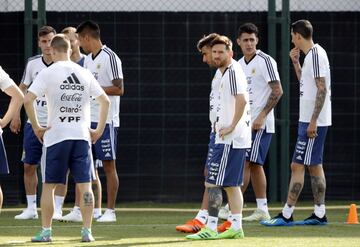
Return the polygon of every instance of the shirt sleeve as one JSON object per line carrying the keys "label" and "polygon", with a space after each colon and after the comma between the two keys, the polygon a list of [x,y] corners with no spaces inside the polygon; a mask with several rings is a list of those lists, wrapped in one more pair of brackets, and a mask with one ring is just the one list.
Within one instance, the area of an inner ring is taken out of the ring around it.
{"label": "shirt sleeve", "polygon": [[21,83],[22,83],[28,86],[32,83],[31,72],[31,65],[30,60],[28,60],[23,73],[22,80],[21,78]]}
{"label": "shirt sleeve", "polygon": [[329,68],[327,57],[320,53],[320,55],[317,47],[316,47],[311,50],[312,54],[312,60],[313,66],[314,78],[316,78],[325,77]]}
{"label": "shirt sleeve", "polygon": [[104,90],[102,88],[99,83],[91,73],[90,71],[88,74],[88,75],[90,83],[90,95],[92,98],[96,98],[103,94],[105,94]]}
{"label": "shirt sleeve", "polygon": [[3,70],[1,66],[0,67],[0,87],[2,91],[6,90],[8,87],[13,86],[15,85],[14,81],[10,78],[8,74]]}
{"label": "shirt sleeve", "polygon": [[44,69],[37,75],[35,79],[31,85],[28,90],[29,91],[33,93],[38,97],[44,95],[46,90],[46,73],[46,69]]}
{"label": "shirt sleeve", "polygon": [[245,94],[247,91],[247,83],[245,75],[241,67],[239,67],[236,69],[230,68],[229,71],[229,77],[230,91],[233,96],[240,94]]}
{"label": "shirt sleeve", "polygon": [[109,54],[109,58],[106,71],[108,75],[111,80],[122,79],[123,79],[122,64],[121,60],[120,59],[116,54],[112,52],[112,53]]}
{"label": "shirt sleeve", "polygon": [[278,74],[277,64],[275,60],[269,56],[263,56],[261,60],[261,66],[260,64],[261,70],[262,76],[263,76],[266,82],[276,81],[280,81],[279,72]]}

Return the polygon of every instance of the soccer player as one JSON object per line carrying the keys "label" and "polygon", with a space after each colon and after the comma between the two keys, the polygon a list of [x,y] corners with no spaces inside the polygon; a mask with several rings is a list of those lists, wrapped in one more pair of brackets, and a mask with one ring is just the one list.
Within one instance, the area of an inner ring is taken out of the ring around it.
{"label": "soccer player", "polygon": [[239,27],[237,42],[241,49],[243,56],[239,61],[247,79],[252,122],[252,147],[246,151],[246,161],[244,173],[244,182],[241,188],[244,194],[250,181],[256,196],[257,209],[249,216],[243,218],[243,221],[252,221],[269,220],[270,216],[268,210],[266,192],[266,178],[263,166],[270,146],[272,134],[275,132],[275,121],[273,109],[283,94],[276,63],[274,59],[260,50],[257,50],[258,38],[258,27],[252,23],[245,23]]}
{"label": "soccer player", "polygon": [[[0,118],[0,174],[8,174],[9,171],[6,152],[4,144],[2,137],[2,130],[11,120],[19,109],[21,108],[23,100],[23,94],[14,82],[4,70],[0,67],[0,89],[12,98],[10,102],[7,110],[3,118]],[[3,198],[2,189],[0,183],[0,213],[2,208]]]}
{"label": "soccer player", "polygon": [[[20,214],[15,216],[15,219],[23,220],[30,219],[38,219],[37,206],[37,198],[36,191],[38,183],[37,168],[41,158],[42,152],[42,144],[37,139],[29,121],[27,121],[24,126],[24,132],[23,147],[24,151],[22,160],[24,164],[24,182],[27,201],[27,208]],[[41,70],[50,66],[52,62],[50,51],[50,41],[56,33],[55,29],[50,26],[44,26],[39,29],[38,36],[38,46],[40,47],[42,54],[40,55],[29,58],[19,87],[25,95],[27,90]],[[44,96],[40,95],[34,103],[37,113],[40,126],[46,126],[47,122],[47,111],[46,100]],[[15,133],[19,133],[21,125],[20,114],[20,109],[12,121],[10,128]]]}
{"label": "soccer player", "polygon": [[[233,53],[231,40],[225,36],[221,36],[214,39],[211,44],[212,48],[212,57],[217,68],[221,71],[222,75],[219,88],[219,97],[217,109],[217,120],[215,126],[216,133],[214,151],[212,156],[209,161],[209,170],[206,179],[205,186],[208,188],[209,200],[208,208],[209,214],[206,227],[202,228],[198,233],[186,236],[186,238],[195,240],[206,239],[243,238],[244,234],[242,228],[242,215],[243,199],[240,187],[242,182],[246,148],[250,148],[251,144],[251,136],[249,96],[248,97],[246,78],[239,63],[232,59]],[[221,206],[222,200],[222,188],[226,191],[232,213],[231,222],[231,227],[223,233],[219,234],[217,232],[218,212]]]}
{"label": "soccer player", "polygon": [[[294,67],[300,86],[300,108],[298,128],[298,135],[291,165],[291,176],[287,200],[281,213],[269,221],[263,221],[262,224],[268,226],[290,226],[294,224],[293,217],[295,206],[304,184],[305,166],[308,169],[311,180],[311,184],[314,200],[314,213],[309,217],[295,224],[314,225],[322,225],[327,224],[327,219],[325,209],[325,196],[326,184],[324,172],[322,164],[324,144],[327,132],[328,126],[331,126],[331,89],[330,66],[326,51],[318,44],[314,44],[312,37],[313,32],[313,28],[311,24],[308,20],[298,20],[291,25],[291,30],[292,42],[295,46],[290,52],[290,57]],[[301,50],[305,55],[304,61],[301,68],[299,60]]]}
{"label": "soccer player", "polygon": [[[109,99],[94,77],[89,71],[74,63],[70,59],[70,43],[64,34],[57,34],[51,41],[51,54],[54,64],[50,67],[41,71],[29,89],[24,101],[25,109],[36,136],[44,145],[44,150],[41,162],[43,185],[41,200],[41,208],[42,228],[40,232],[32,238],[32,242],[52,242],[52,219],[54,208],[54,199],[53,194],[56,187],[60,183],[65,184],[68,170],[70,170],[79,189],[81,198],[80,204],[83,217],[83,226],[81,230],[81,241],[86,242],[94,241],[91,231],[91,227],[94,201],[91,185],[91,181],[94,176],[94,170],[91,151],[90,142],[96,142],[104,130],[109,104]],[[33,102],[39,95],[45,95],[48,105],[48,127],[44,128],[39,124]],[[95,98],[99,103],[99,121],[96,129],[90,129],[90,97]]]}
{"label": "soccer player", "polygon": [[[217,103],[219,95],[219,87],[221,78],[221,74],[220,70],[217,70],[213,78],[211,85],[211,90],[209,100],[210,105],[209,108],[209,118],[211,126],[210,141],[209,141],[207,158],[205,162],[204,173],[205,178],[208,172],[209,161],[212,157],[215,143],[215,133],[216,111]],[[183,232],[190,233],[195,233],[205,226],[208,216],[208,192],[205,186],[201,208],[198,212],[195,218],[188,221],[183,225],[176,226],[176,230]],[[202,54],[203,62],[208,64],[211,68],[216,67],[212,58],[212,53],[210,45],[213,40],[220,35],[212,33],[199,40],[197,47],[198,51]]]}
{"label": "soccer player", "polygon": [[[77,26],[77,32],[81,46],[87,54],[83,66],[91,71],[109,97],[111,104],[109,111],[107,122],[103,135],[93,147],[94,158],[102,161],[103,166],[106,177],[107,189],[107,208],[104,213],[97,221],[100,222],[116,222],[115,206],[119,183],[116,166],[117,132],[119,126],[120,98],[124,93],[123,77],[121,59],[109,48],[102,44],[100,37],[100,29],[97,23],[90,21],[86,21]],[[98,121],[98,105],[92,100],[91,113],[92,128],[95,128]]]}
{"label": "soccer player", "polygon": [[[76,191],[75,196],[75,205],[73,209],[66,215],[62,217],[62,208],[63,204],[67,191],[67,183],[64,185],[61,184],[56,187],[55,192],[55,208],[54,215],[53,219],[55,219],[63,221],[80,222],[82,221],[82,217],[80,209],[80,196],[79,190],[77,186],[75,188]],[[70,41],[71,47],[71,51],[70,60],[82,66],[84,65],[85,55],[80,52],[80,48],[78,38],[75,27],[66,27],[60,32],[65,34]],[[94,216],[95,220],[101,216],[101,183],[99,179],[97,170],[95,170],[95,174],[96,178],[93,182],[95,201]]]}

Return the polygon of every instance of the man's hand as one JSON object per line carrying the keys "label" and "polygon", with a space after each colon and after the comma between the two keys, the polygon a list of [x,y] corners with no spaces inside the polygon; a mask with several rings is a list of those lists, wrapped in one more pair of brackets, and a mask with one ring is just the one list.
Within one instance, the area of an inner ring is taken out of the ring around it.
{"label": "man's hand", "polygon": [[34,128],[33,126],[34,133],[40,142],[43,144],[43,137],[45,132],[49,129],[51,128],[49,127],[45,127],[47,128],[42,127],[38,127]]}
{"label": "man's hand", "polygon": [[317,126],[316,122],[310,122],[307,129],[307,135],[309,138],[313,138],[317,137]]}
{"label": "man's hand", "polygon": [[16,133],[14,134],[18,134],[21,130],[21,119],[16,117],[12,119],[10,124],[10,128],[11,132]]}
{"label": "man's hand", "polygon": [[265,116],[264,118],[263,114],[260,113],[254,121],[252,127],[253,130],[257,130],[261,129],[264,123],[265,119]]}
{"label": "man's hand", "polygon": [[96,129],[91,129],[90,127],[89,132],[90,130],[91,141],[94,145],[98,139],[102,136],[102,132],[101,132]]}
{"label": "man's hand", "polygon": [[291,48],[289,55],[291,59],[293,64],[297,64],[299,63],[300,53],[300,49],[296,47],[292,49]]}
{"label": "man's hand", "polygon": [[226,135],[230,133],[234,130],[234,127],[233,126],[229,126],[229,127],[222,128],[219,130],[219,134],[220,138],[224,140],[225,136]]}

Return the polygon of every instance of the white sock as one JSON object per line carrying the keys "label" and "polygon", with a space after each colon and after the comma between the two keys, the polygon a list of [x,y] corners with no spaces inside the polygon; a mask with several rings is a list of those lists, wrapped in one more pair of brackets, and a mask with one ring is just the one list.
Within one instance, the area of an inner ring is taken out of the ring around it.
{"label": "white sock", "polygon": [[257,204],[257,208],[265,212],[268,212],[267,198],[258,198],[260,199],[256,199]]}
{"label": "white sock", "polygon": [[46,231],[46,230],[50,230],[51,232],[52,228],[51,227],[47,228],[46,227],[42,227],[42,229]]}
{"label": "white sock", "polygon": [[316,205],[314,205],[314,212],[317,217],[322,218],[323,218],[326,212],[325,208],[325,204],[320,204],[320,206]]}
{"label": "white sock", "polygon": [[105,213],[107,212],[107,211],[112,213],[116,211],[114,209],[106,208]]}
{"label": "white sock", "polygon": [[215,231],[217,231],[218,217],[208,216],[208,220],[206,226],[212,230]]}
{"label": "white sock", "polygon": [[227,221],[231,222],[232,216],[232,215],[230,211],[227,219]]}
{"label": "white sock", "polygon": [[101,215],[102,214],[101,209],[102,208],[94,208],[93,214],[96,215]]}
{"label": "white sock", "polygon": [[56,212],[60,213],[62,210],[62,208],[64,200],[65,197],[61,196],[56,196],[55,194],[55,212]]}
{"label": "white sock", "polygon": [[238,230],[242,228],[242,214],[232,214],[231,221],[230,220],[231,224],[231,228],[234,230]]}
{"label": "white sock", "polygon": [[208,210],[204,209],[200,209],[202,210],[199,210],[195,218],[196,219],[200,221],[201,223],[205,224],[207,220],[208,216]]}
{"label": "white sock", "polygon": [[289,219],[293,213],[293,212],[295,208],[295,206],[293,206],[289,207],[286,202],[285,205],[282,211],[283,216],[287,219]]}
{"label": "white sock", "polygon": [[34,195],[26,195],[27,201],[27,206],[28,204],[27,208],[32,210],[36,210],[37,206],[36,199],[36,194]]}
{"label": "white sock", "polygon": [[78,206],[74,206],[73,211],[76,211],[81,212],[80,207]]}

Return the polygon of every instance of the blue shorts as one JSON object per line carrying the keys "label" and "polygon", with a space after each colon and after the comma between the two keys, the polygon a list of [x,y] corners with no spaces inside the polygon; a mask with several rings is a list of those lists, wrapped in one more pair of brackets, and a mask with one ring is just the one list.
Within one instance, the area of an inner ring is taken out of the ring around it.
{"label": "blue shorts", "polygon": [[6,152],[4,143],[3,142],[2,135],[0,135],[0,174],[7,174],[9,173],[9,169],[8,164]]}
{"label": "blue shorts", "polygon": [[40,164],[42,153],[42,148],[43,146],[39,141],[34,132],[30,123],[26,122],[24,126],[23,148],[23,157],[22,159],[23,163],[29,164],[32,165],[36,165]]}
{"label": "blue shorts", "polygon": [[270,145],[272,137],[272,133],[267,133],[265,129],[261,129],[257,131],[252,131],[252,144],[250,149],[246,149],[246,160],[259,165],[264,165],[266,158]]}
{"label": "blue shorts", "polygon": [[[92,149],[94,160],[97,159],[104,161],[103,160],[116,160],[117,134],[118,127],[114,127],[113,124],[106,124],[104,131],[102,135],[97,141],[96,143],[92,145]],[[91,124],[91,129],[95,129],[97,125],[97,123],[93,122]]]}
{"label": "blue shorts", "polygon": [[44,146],[43,150],[43,154],[41,161],[41,168],[43,183],[59,183],[66,184],[67,173],[69,169],[74,179],[75,183],[82,183],[91,182],[95,178],[93,161],[89,143],[84,140],[66,140],[47,147]]}
{"label": "blue shorts", "polygon": [[243,181],[243,174],[245,158],[245,149],[233,149],[232,145],[224,144],[214,144],[214,150],[213,155],[209,161],[209,170],[206,178],[206,182],[219,186],[224,187],[231,187],[240,186]]}
{"label": "blue shorts", "polygon": [[215,145],[215,139],[216,135],[215,132],[211,132],[210,135],[209,140],[207,157],[205,163],[205,169],[209,169],[209,162],[213,156],[214,149]]}
{"label": "blue shorts", "polygon": [[306,165],[318,165],[322,164],[323,160],[323,155],[324,145],[328,128],[327,126],[323,127],[317,127],[317,137],[313,138],[308,138],[307,134],[307,130],[309,123],[299,122],[298,129],[298,137],[296,143],[295,149],[292,160],[293,162]]}

